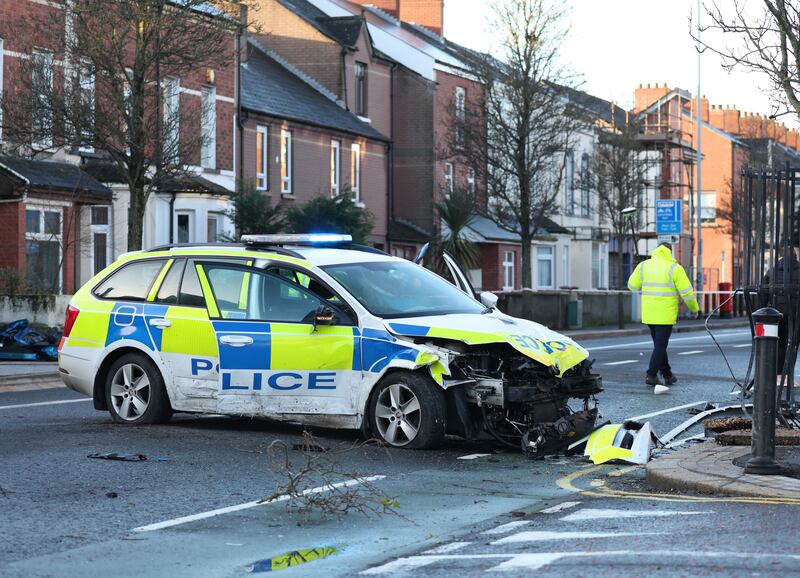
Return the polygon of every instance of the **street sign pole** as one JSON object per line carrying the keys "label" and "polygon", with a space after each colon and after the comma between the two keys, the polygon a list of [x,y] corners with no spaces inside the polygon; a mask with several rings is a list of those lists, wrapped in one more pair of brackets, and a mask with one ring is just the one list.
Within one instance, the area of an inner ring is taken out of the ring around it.
{"label": "street sign pole", "polygon": [[[702,256],[703,247],[701,223],[702,201],[702,117],[701,106],[702,102],[701,97],[701,62],[702,50],[698,49],[697,64],[697,105],[696,109],[697,119],[697,164],[696,199],[697,239],[696,248],[696,291],[703,291],[704,287],[703,279]],[[697,24],[696,35],[699,40],[701,29],[700,21],[701,7],[701,0],[697,0]]]}

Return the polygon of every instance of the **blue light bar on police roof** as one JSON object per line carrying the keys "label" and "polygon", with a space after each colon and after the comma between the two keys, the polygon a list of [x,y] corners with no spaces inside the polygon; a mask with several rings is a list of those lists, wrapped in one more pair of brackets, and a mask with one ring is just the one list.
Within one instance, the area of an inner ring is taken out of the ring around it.
{"label": "blue light bar on police roof", "polygon": [[245,235],[241,236],[241,242],[248,245],[257,244],[271,244],[275,245],[292,244],[323,244],[352,243],[352,235],[334,234],[273,234],[271,235]]}

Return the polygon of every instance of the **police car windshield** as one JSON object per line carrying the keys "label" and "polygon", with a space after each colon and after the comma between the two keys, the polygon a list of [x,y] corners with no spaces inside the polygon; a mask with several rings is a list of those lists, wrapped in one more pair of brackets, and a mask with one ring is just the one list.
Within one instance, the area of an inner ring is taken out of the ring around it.
{"label": "police car windshield", "polygon": [[335,279],[372,314],[382,318],[394,318],[461,313],[480,313],[485,309],[482,305],[439,276],[415,264],[405,261],[377,261],[371,262],[326,266],[322,268]]}

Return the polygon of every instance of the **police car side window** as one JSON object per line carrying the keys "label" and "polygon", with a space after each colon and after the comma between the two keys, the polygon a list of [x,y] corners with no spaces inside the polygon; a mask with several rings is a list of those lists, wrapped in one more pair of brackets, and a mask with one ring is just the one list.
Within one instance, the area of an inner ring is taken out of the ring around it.
{"label": "police car side window", "polygon": [[163,267],[166,261],[162,259],[153,259],[144,261],[133,262],[122,267],[114,272],[96,287],[93,292],[97,298],[130,301],[144,301],[156,277]]}
{"label": "police car side window", "polygon": [[178,296],[181,279],[184,270],[185,260],[180,259],[173,262],[159,289],[154,302],[174,305],[178,303]]}
{"label": "police car side window", "polygon": [[179,295],[179,303],[181,306],[194,307],[205,307],[206,305],[199,279],[194,262],[189,260],[184,272]]}

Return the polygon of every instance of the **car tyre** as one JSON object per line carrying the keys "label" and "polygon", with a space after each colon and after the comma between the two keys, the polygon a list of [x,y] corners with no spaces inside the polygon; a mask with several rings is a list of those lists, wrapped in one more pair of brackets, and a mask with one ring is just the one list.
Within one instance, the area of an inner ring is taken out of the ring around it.
{"label": "car tyre", "polygon": [[425,449],[437,446],[443,441],[446,428],[446,405],[444,391],[429,377],[417,372],[403,371],[393,373],[383,378],[374,389],[370,399],[369,415],[372,434],[389,446],[416,449]]}
{"label": "car tyre", "polygon": [[131,425],[161,423],[168,421],[172,415],[172,411],[162,375],[157,366],[143,354],[130,353],[122,356],[111,365],[106,375],[105,392],[107,406],[113,420],[118,423]]}

